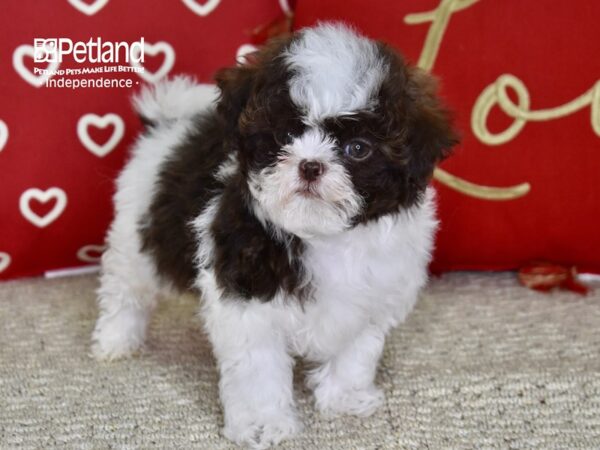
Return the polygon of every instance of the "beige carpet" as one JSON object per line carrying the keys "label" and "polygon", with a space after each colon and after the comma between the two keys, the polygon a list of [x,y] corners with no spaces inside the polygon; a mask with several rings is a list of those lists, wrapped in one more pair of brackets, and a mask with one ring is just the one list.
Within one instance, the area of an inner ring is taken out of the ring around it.
{"label": "beige carpet", "polygon": [[[407,322],[389,338],[377,380],[387,394],[387,405],[369,419],[348,418],[327,420],[316,414],[298,373],[297,398],[306,427],[304,433],[281,447],[291,449],[360,449],[525,448],[552,449],[600,448],[600,290],[585,298],[568,293],[538,294],[518,287],[512,274],[452,274],[433,281]],[[39,279],[0,284],[0,448],[76,449],[141,448],[220,449],[231,447],[220,435],[222,419],[216,391],[217,375],[207,342],[200,332],[193,299],[185,298],[162,305],[152,324],[147,353],[133,360],[100,364],[88,357],[89,336],[95,316],[94,299],[95,279],[89,276],[48,281]]]}

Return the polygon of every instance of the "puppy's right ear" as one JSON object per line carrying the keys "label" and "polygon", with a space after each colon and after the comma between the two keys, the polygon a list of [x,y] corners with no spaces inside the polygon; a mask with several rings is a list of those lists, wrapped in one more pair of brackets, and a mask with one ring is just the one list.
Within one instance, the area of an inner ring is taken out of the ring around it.
{"label": "puppy's right ear", "polygon": [[255,66],[236,66],[238,67],[225,68],[218,71],[215,77],[216,83],[220,90],[220,98],[217,107],[217,111],[226,128],[227,132],[231,134],[237,134],[239,126],[239,119],[248,101],[251,94],[253,81],[257,70]]}

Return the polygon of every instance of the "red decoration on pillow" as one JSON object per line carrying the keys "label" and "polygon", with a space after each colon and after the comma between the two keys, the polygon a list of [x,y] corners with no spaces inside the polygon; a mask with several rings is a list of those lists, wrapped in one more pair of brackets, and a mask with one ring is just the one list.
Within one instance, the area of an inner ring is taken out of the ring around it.
{"label": "red decoration on pillow", "polygon": [[344,20],[370,36],[387,41],[399,49],[408,59],[441,77],[441,93],[455,112],[456,122],[463,135],[462,143],[436,174],[441,222],[433,271],[472,269],[517,269],[530,260],[551,260],[567,266],[577,265],[581,271],[600,272],[600,191],[598,181],[600,170],[600,43],[596,18],[600,16],[600,2],[571,2],[548,0],[544,2],[463,0],[328,0],[299,0],[296,11],[294,28],[309,26],[320,20]]}
{"label": "red decoration on pillow", "polygon": [[286,14],[282,12],[276,19],[266,24],[264,24],[254,29],[252,33],[252,43],[258,45],[263,44],[271,39],[285,35],[292,31],[293,14]]}
{"label": "red decoration on pillow", "polygon": [[547,292],[555,288],[560,288],[569,290],[586,296],[590,289],[579,281],[577,277],[577,271],[575,267],[569,268],[562,266],[545,262],[538,262],[529,264],[521,268],[518,275],[520,283],[529,288],[543,292]]}

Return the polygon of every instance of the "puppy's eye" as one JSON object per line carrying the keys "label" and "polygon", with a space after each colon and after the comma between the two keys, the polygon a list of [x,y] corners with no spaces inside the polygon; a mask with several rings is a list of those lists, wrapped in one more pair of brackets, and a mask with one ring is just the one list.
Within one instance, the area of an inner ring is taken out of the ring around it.
{"label": "puppy's eye", "polygon": [[290,132],[276,132],[274,136],[276,141],[278,145],[283,146],[291,144],[294,139],[294,135]]}
{"label": "puppy's eye", "polygon": [[363,139],[353,139],[345,144],[344,149],[344,154],[348,156],[356,161],[360,161],[364,160],[369,157],[372,153],[372,148],[371,144],[367,141]]}

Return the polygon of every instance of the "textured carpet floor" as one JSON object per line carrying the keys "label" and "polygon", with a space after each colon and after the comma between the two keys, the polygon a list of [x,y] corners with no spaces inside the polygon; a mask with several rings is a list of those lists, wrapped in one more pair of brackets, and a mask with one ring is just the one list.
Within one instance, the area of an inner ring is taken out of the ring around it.
{"label": "textured carpet floor", "polygon": [[[306,428],[304,433],[281,447],[286,449],[507,448],[571,449],[600,447],[600,290],[584,298],[568,293],[538,294],[519,287],[511,274],[452,274],[433,280],[409,320],[389,337],[377,380],[387,394],[386,406],[371,418],[323,419],[314,410],[299,369],[295,391]],[[29,280],[0,284],[0,448],[82,448],[97,449],[118,448],[219,449],[231,447],[220,435],[222,420],[217,394],[217,375],[208,343],[199,330],[194,299],[182,298],[161,306],[151,326],[147,351],[136,359],[100,364],[88,357],[89,338],[95,317],[94,294],[96,279],[90,276],[57,280]]]}

